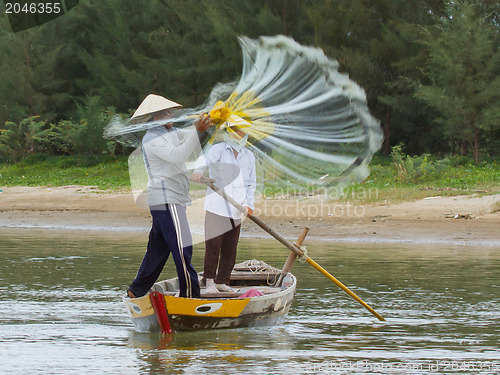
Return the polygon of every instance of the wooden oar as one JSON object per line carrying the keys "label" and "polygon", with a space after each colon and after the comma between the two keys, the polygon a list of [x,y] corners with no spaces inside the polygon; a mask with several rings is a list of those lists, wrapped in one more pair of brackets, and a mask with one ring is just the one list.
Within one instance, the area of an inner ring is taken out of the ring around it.
{"label": "wooden oar", "polygon": [[[275,231],[268,225],[255,215],[246,216],[281,243],[297,255],[299,259],[305,257],[306,261],[336,285],[360,304],[381,321],[385,321],[386,320],[343,284],[312,259],[306,255],[300,246],[293,244]],[[211,189],[236,208],[243,213],[246,213],[246,209],[229,196],[222,190],[215,185],[215,179],[203,178],[199,181],[210,187]]]}

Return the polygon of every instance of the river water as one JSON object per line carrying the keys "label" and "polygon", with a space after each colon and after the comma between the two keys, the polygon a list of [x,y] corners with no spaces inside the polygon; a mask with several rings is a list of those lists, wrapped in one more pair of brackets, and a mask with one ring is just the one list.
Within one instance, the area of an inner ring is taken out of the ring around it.
{"label": "river water", "polygon": [[[307,264],[296,263],[293,272],[298,278],[298,287],[288,318],[282,326],[197,332],[182,332],[169,335],[135,333],[121,301],[125,288],[134,276],[144,253],[147,233],[111,233],[22,229],[2,229],[0,233],[0,374],[11,374],[314,374],[318,373],[347,374],[445,374],[500,374],[500,247],[437,246],[425,245],[342,244],[329,242],[306,242],[310,256],[346,285],[388,321],[380,322],[323,276]],[[237,260],[260,259],[281,269],[289,251],[273,241],[241,239]],[[201,271],[203,249],[196,247],[193,264]],[[174,277],[173,264],[170,259],[161,278]]]}

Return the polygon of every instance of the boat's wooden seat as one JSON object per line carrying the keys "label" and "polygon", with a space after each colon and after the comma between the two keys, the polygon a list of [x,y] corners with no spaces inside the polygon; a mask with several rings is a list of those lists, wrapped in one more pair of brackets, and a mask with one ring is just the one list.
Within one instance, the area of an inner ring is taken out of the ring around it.
{"label": "boat's wooden seat", "polygon": [[[201,298],[212,298],[216,299],[235,298],[239,297],[248,290],[253,288],[243,288],[236,292],[229,292],[209,293],[205,293],[205,289],[201,289]],[[272,294],[280,292],[282,289],[278,287],[254,287],[258,290],[264,294]]]}
{"label": "boat's wooden seat", "polygon": [[229,292],[209,293],[205,293],[204,290],[201,290],[201,298],[207,298],[220,299],[233,298],[237,298],[243,293],[237,292]]}
{"label": "boat's wooden seat", "polygon": [[272,285],[278,280],[279,274],[275,273],[264,273],[242,272],[233,272],[231,275],[231,281],[230,285],[233,287],[256,286],[255,287],[267,286]]}
{"label": "boat's wooden seat", "polygon": [[247,272],[243,272],[239,271],[237,272],[233,272],[231,275],[231,280],[261,280],[274,279],[274,278],[279,276],[279,273],[263,273]]}

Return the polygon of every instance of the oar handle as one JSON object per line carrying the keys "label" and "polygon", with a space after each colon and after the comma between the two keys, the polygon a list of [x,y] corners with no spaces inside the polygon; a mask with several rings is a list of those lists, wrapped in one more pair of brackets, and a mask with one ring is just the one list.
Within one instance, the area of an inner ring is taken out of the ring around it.
{"label": "oar handle", "polygon": [[214,183],[217,181],[215,179],[206,177],[201,177],[200,182],[209,185],[207,184]]}

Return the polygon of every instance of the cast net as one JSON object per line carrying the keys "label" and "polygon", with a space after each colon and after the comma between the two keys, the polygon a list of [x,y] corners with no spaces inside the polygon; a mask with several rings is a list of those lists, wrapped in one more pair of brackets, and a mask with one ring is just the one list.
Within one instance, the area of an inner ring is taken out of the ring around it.
{"label": "cast net", "polygon": [[[179,127],[192,126],[195,117],[204,113],[210,113],[215,125],[202,146],[204,153],[222,139],[220,134],[231,130],[224,126],[225,121],[242,120],[251,124],[242,130],[248,134],[247,146],[256,157],[259,183],[271,187],[299,188],[307,194],[319,189],[326,190],[334,189],[338,192],[349,183],[365,179],[369,174],[368,165],[374,153],[381,147],[382,135],[379,123],[368,111],[365,91],[346,75],[338,71],[339,64],[317,48],[303,46],[286,36],[251,38],[243,37],[239,39],[243,54],[243,65],[241,77],[236,81],[216,85],[205,103],[197,108],[178,111],[173,118],[167,121]],[[129,145],[139,146],[144,130],[158,125],[162,122],[136,124],[116,117],[107,127],[105,135]]]}

